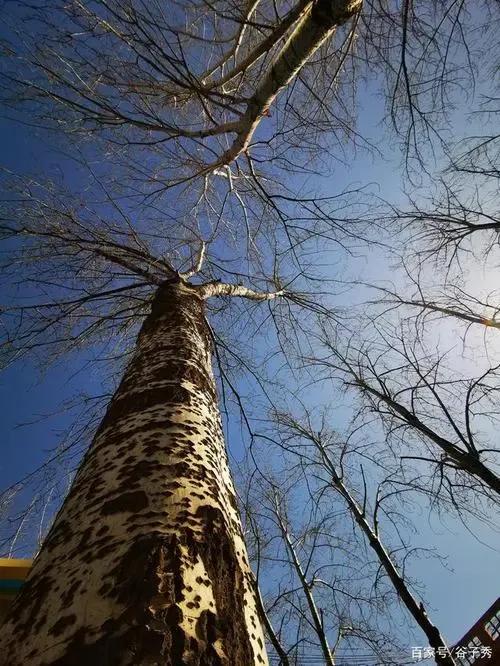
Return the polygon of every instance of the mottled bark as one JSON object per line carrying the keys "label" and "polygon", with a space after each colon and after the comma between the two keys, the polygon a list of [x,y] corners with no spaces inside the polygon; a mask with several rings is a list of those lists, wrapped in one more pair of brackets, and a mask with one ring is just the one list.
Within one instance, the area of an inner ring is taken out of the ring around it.
{"label": "mottled bark", "polygon": [[248,666],[267,664],[263,635],[257,614],[250,570],[224,444],[211,361],[211,338],[204,317],[204,302],[198,291],[181,282],[160,287],[137,340],[138,346],[42,549],[0,635],[2,666],[51,665],[65,666],[192,665]]}

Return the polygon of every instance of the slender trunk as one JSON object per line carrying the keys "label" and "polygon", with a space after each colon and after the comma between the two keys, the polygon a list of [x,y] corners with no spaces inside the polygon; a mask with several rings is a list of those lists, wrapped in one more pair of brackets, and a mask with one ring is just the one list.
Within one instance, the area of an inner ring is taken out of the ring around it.
{"label": "slender trunk", "polygon": [[435,662],[443,666],[452,666],[456,663],[448,650],[446,642],[438,629],[428,617],[423,605],[419,604],[409,589],[404,579],[396,568],[390,556],[377,536],[368,523],[355,503],[351,505],[353,501],[351,497],[349,502],[352,513],[368,540],[371,547],[375,552],[381,565],[386,572],[394,588],[406,607],[426,636],[430,646],[435,650]]}
{"label": "slender trunk", "polygon": [[371,387],[365,382],[361,380],[357,382],[363,391],[375,396],[385,403],[407,423],[413,428],[423,434],[432,441],[437,444],[456,465],[458,469],[460,469],[479,479],[492,490],[500,495],[500,478],[486,465],[480,460],[477,452],[464,451],[452,442],[442,437],[429,427],[408,409],[389,396]]}
{"label": "slender trunk", "polygon": [[320,613],[317,608],[315,600],[311,591],[311,587],[308,583],[307,579],[290,537],[287,527],[280,514],[278,505],[276,505],[276,515],[283,538],[292,561],[293,566],[296,572],[302,587],[311,615],[316,634],[319,640],[326,666],[335,666],[335,662],[332,650],[330,648],[321,617]]}
{"label": "slender trunk", "polygon": [[183,283],[161,285],[138,337],[136,350],[70,490],[3,630],[1,666],[97,666],[188,665],[247,666],[267,664],[264,640],[258,617],[252,579],[227,460],[211,363],[211,341],[199,292]]}
{"label": "slender trunk", "polygon": [[395,566],[391,557],[385,548],[378,535],[366,519],[364,512],[351,494],[338,474],[333,464],[321,445],[319,448],[324,461],[331,475],[331,480],[333,485],[345,500],[352,515],[364,534],[397,593],[409,612],[426,636],[430,645],[435,651],[435,662],[441,666],[454,666],[455,662],[448,650],[446,643],[438,628],[430,620],[422,604],[418,603],[408,587],[406,582]]}

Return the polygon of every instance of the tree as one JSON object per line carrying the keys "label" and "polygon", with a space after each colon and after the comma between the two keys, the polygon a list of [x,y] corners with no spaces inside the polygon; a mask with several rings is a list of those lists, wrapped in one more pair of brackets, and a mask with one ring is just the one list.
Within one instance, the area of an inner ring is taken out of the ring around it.
{"label": "tree", "polygon": [[[399,664],[407,657],[390,619],[394,594],[380,581],[374,582],[377,566],[367,560],[359,542],[355,539],[345,514],[326,492],[321,492],[313,474],[307,475],[293,468],[291,456],[287,456],[282,465],[274,470],[269,462],[248,477],[244,503],[244,517],[249,530],[247,539],[252,562],[257,575],[267,616],[272,624],[274,635],[270,657],[277,656],[283,664],[300,665],[307,662],[334,663],[364,659],[370,663]],[[260,433],[255,435],[264,445],[271,460],[274,447],[271,438]],[[277,440],[282,453],[287,449]],[[301,460],[308,456],[302,450]]]}
{"label": "tree", "polygon": [[[306,258],[309,245],[358,241],[364,224],[350,224],[334,210],[335,196],[297,195],[293,176],[319,170],[327,147],[357,136],[352,123],[355,63],[365,76],[385,76],[390,119],[404,142],[408,159],[422,160],[422,151],[447,111],[447,92],[471,71],[460,50],[487,20],[466,14],[463,3],[391,3],[322,0],[294,3],[250,2],[239,8],[231,2],[177,3],[166,11],[164,3],[55,1],[39,7],[17,2],[13,16],[21,27],[12,29],[3,43],[2,97],[8,108],[25,109],[20,119],[51,131],[63,129],[75,142],[70,151],[91,169],[92,188],[77,198],[73,192],[63,196],[36,180],[28,181],[24,194],[7,205],[3,233],[11,258],[4,268],[9,279],[20,266],[37,287],[34,304],[6,306],[8,356],[14,358],[23,351],[66,347],[133,330],[145,316],[131,360],[67,499],[40,553],[31,578],[17,604],[12,626],[26,630],[11,641],[10,662],[34,657],[46,630],[58,640],[42,658],[60,664],[66,649],[83,661],[95,659],[154,660],[162,650],[172,662],[243,663],[265,659],[248,569],[224,453],[210,360],[210,339],[218,338],[204,322],[202,302],[238,296],[259,302],[283,299],[285,309],[310,303],[303,291],[291,295],[290,283],[315,284],[321,279]],[[160,492],[172,512],[185,521],[166,541],[148,526],[147,555],[137,546],[129,561],[141,561],[148,583],[125,579],[130,570],[119,542],[143,534],[109,517],[109,532],[95,534],[88,518],[77,523],[84,506],[116,518],[127,512],[149,521]],[[136,429],[142,418],[152,440],[143,448],[146,455],[114,461],[115,477],[108,468],[108,448],[124,444],[111,427]],[[86,597],[73,568],[81,557],[77,552],[90,538],[87,593],[102,615],[89,621],[79,613],[62,611],[62,605]],[[163,463],[164,451],[153,443],[157,427],[155,400],[165,399],[162,427],[175,449],[174,462]],[[43,592],[54,602],[53,624],[42,629],[37,608]],[[109,609],[95,600],[115,595],[113,617],[127,618],[131,629],[102,622]],[[166,463],[170,488],[154,491],[152,479]],[[70,533],[79,536],[72,563],[63,543]],[[110,567],[113,589],[96,583],[101,572]],[[158,549],[165,575],[160,581],[151,559]],[[71,581],[67,599],[50,579]],[[60,556],[51,575],[46,574],[50,549]],[[212,535],[228,566],[223,570],[208,537]],[[164,351],[161,363],[148,355],[151,348]],[[235,607],[239,620],[233,624],[227,619]],[[220,477],[212,482],[215,465],[220,465]],[[24,249],[23,263],[18,264],[18,248]],[[212,603],[222,617],[213,619]],[[50,301],[39,299],[46,289]],[[200,480],[200,465],[208,477]],[[310,309],[324,312],[316,302]]]}
{"label": "tree", "polygon": [[[390,490],[381,483],[377,489],[370,523],[366,482],[363,476],[364,492],[361,504],[357,501],[346,477],[347,458],[349,457],[349,443],[340,444],[335,436],[327,431],[323,423],[320,431],[313,431],[311,413],[301,420],[285,414],[276,414],[279,430],[280,446],[300,459],[302,469],[312,468],[311,481],[314,477],[320,482],[319,495],[326,494],[324,489],[331,489],[338,493],[344,502],[353,522],[358,528],[375,554],[383,571],[390,581],[398,597],[426,636],[435,653],[436,663],[453,665],[455,662],[440,631],[430,618],[423,603],[415,597],[403,573],[399,570],[394,557],[384,544],[380,533],[379,516],[385,513],[384,500],[398,494],[398,490]],[[390,485],[390,476],[385,481],[385,486]],[[335,462],[336,457],[340,462]]]}
{"label": "tree", "polygon": [[[326,354],[318,363],[333,377],[340,372],[346,386],[351,386],[362,395],[370,412],[378,414],[386,426],[387,432],[392,434],[411,450],[403,459],[424,460],[433,464],[440,475],[441,481],[451,490],[464,484],[495,498],[500,492],[500,482],[495,457],[496,449],[485,440],[484,421],[496,422],[497,415],[494,403],[498,390],[498,367],[489,368],[477,378],[459,378],[442,372],[443,358],[428,355],[418,341],[412,344],[410,335],[396,333],[392,335],[382,334],[372,349],[356,349],[354,343],[347,352],[342,353],[334,340],[326,334],[323,338]],[[448,471],[456,478],[448,479]],[[422,452],[418,443],[424,444]]]}
{"label": "tree", "polygon": [[[436,178],[435,194],[427,195],[422,204],[416,196],[408,197],[407,207],[393,206],[386,213],[401,235],[404,248],[393,248],[398,261],[404,268],[405,286],[365,285],[382,295],[369,303],[375,307],[371,321],[377,332],[370,342],[354,343],[348,351],[342,353],[331,336],[324,336],[329,354],[338,361],[350,384],[356,387],[374,412],[380,414],[388,430],[404,441],[407,437],[426,442],[438,475],[452,494],[454,487],[470,484],[496,500],[500,489],[497,449],[493,440],[497,413],[495,402],[498,392],[498,369],[494,341],[499,324],[496,290],[478,286],[478,268],[488,275],[488,260],[496,257],[500,226],[497,203],[498,177],[493,168],[498,136],[493,134],[463,139],[453,147],[447,168]],[[454,367],[452,342],[446,347],[439,340],[440,336],[446,337],[451,325],[460,327],[463,350],[470,350],[474,359],[474,375],[465,376]],[[468,337],[478,332],[483,336],[484,356],[478,353],[479,344],[468,344]],[[484,112],[495,115],[489,99]],[[430,263],[433,270],[431,276],[426,269]],[[395,312],[396,322],[390,318]]]}
{"label": "tree", "polygon": [[[35,183],[15,180],[2,214],[1,235],[8,253],[1,269],[14,286],[11,302],[4,308],[4,363],[41,351],[42,360],[67,354],[76,347],[105,348],[110,338],[122,337],[119,358],[128,365],[78,470],[71,489],[41,549],[27,581],[3,630],[6,660],[11,664],[43,659],[48,663],[88,663],[89,658],[124,664],[163,658],[167,663],[266,663],[266,656],[254,581],[248,562],[225,448],[211,357],[221,338],[205,318],[205,303],[213,302],[212,316],[222,318],[230,303],[239,297],[255,305],[284,303],[286,309],[316,307],[306,292],[294,292],[287,284],[295,280],[275,261],[268,277],[262,272],[259,248],[271,242],[278,257],[295,237],[289,233],[279,234],[270,215],[265,228],[252,235],[255,258],[247,257],[249,286],[210,279],[223,238],[199,240],[197,220],[170,228],[164,224],[161,238],[151,219],[138,235],[128,213],[115,201],[83,203],[70,192],[63,193]],[[292,257],[300,264],[310,249],[303,237]],[[142,320],[136,343],[129,349],[130,340]],[[309,272],[304,270],[297,276],[305,286]],[[104,184],[92,177],[94,192]],[[232,260],[228,249],[222,261]],[[41,605],[52,612],[40,614]]]}
{"label": "tree", "polygon": [[[99,427],[63,505],[15,605],[3,635],[5,663],[88,663],[93,660],[110,663],[144,663],[161,658],[167,663],[266,663],[265,650],[233,487],[227,461],[211,364],[212,335],[204,314],[204,300],[225,294],[260,300],[275,298],[279,293],[259,293],[242,286],[208,282],[192,285],[187,278],[160,262],[156,274],[137,273],[156,287],[148,316],[144,319],[132,359]],[[39,234],[53,236],[70,253],[86,243],[62,230],[43,228]],[[106,246],[93,243],[90,250],[132,270],[124,247],[110,255]],[[108,296],[102,293],[82,297],[81,302]],[[140,257],[141,263],[154,264],[153,256]],[[192,272],[201,271],[201,255]],[[24,226],[17,233],[31,233]]]}

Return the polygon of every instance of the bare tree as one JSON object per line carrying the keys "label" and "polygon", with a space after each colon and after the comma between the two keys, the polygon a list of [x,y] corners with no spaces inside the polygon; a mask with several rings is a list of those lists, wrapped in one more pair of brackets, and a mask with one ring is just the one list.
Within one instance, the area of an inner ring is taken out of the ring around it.
{"label": "bare tree", "polygon": [[[435,194],[427,198],[409,197],[407,208],[393,207],[388,215],[400,234],[403,247],[394,248],[397,262],[403,269],[404,284],[392,285],[363,284],[381,295],[368,303],[375,308],[366,319],[374,334],[369,341],[354,343],[348,352],[338,351],[331,336],[327,346],[335,367],[346,373],[347,382],[357,387],[372,409],[384,419],[390,432],[405,438],[409,431],[428,443],[440,456],[433,455],[443,481],[453,469],[465,472],[498,495],[500,488],[493,430],[497,412],[494,400],[498,389],[498,362],[495,351],[495,332],[498,328],[498,295],[495,288],[481,287],[479,277],[496,258],[500,227],[497,198],[498,182],[491,168],[495,161],[495,148],[498,137],[494,133],[483,137],[472,136],[457,143],[448,164],[435,185]],[[453,352],[457,327],[470,358],[461,358]],[[472,360],[475,369],[467,376],[452,365],[469,366]],[[482,112],[495,116],[491,101]],[[472,339],[473,332],[483,336],[484,354],[477,337]],[[474,344],[467,344],[470,335]]]}
{"label": "bare tree", "polygon": [[352,465],[348,458],[354,453],[350,450],[349,439],[343,445],[334,434],[328,432],[324,420],[320,431],[314,429],[310,413],[300,420],[285,414],[275,414],[278,429],[279,445],[285,450],[300,459],[302,469],[310,478],[311,483],[315,480],[320,482],[318,494],[322,501],[328,501],[328,495],[324,489],[331,489],[341,496],[353,520],[373,551],[399,598],[420,628],[425,634],[433,650],[438,664],[454,664],[455,662],[445,641],[438,628],[432,622],[422,602],[415,597],[403,573],[399,569],[391,552],[384,546],[379,525],[381,515],[390,515],[385,506],[388,499],[393,499],[404,491],[391,488],[391,476],[378,485],[370,519],[369,499],[366,479],[363,475],[363,495],[360,503],[349,486],[348,470]]}
{"label": "bare tree", "polygon": [[495,167],[498,162],[498,136],[495,132],[498,119],[498,110],[494,105],[494,99],[488,98],[481,108],[470,113],[472,123],[477,113],[482,121],[479,126],[486,133],[491,126],[491,133],[467,136],[448,149],[447,165],[438,175],[424,196],[409,195],[405,206],[393,206],[386,215],[402,234],[407,247],[404,258],[412,257],[421,266],[429,260],[448,274],[457,261],[460,266],[468,257],[483,263],[498,251],[500,226],[498,203],[499,174]]}
{"label": "bare tree", "polygon": [[491,206],[490,195],[494,201],[494,193],[483,189],[482,196],[478,196],[478,192],[467,193],[452,184],[443,181],[441,189],[436,198],[431,200],[425,207],[412,201],[412,209],[394,211],[394,218],[402,224],[403,229],[409,230],[415,252],[421,261],[435,259],[446,266],[450,264],[461,255],[473,251],[485,257],[498,246],[498,233],[500,229],[500,221],[497,210]]}
{"label": "bare tree", "polygon": [[[308,477],[289,468],[276,470],[280,477],[275,477],[267,464],[263,476],[256,469],[248,482],[248,494],[244,503],[250,553],[259,579],[262,583],[262,596],[267,615],[272,619],[278,647],[276,653],[281,662],[299,665],[310,661],[331,664],[364,658],[372,663],[399,664],[404,660],[404,652],[387,625],[389,610],[389,597],[383,585],[375,586],[370,576],[376,576],[376,569],[369,565],[349,531],[345,514],[313,492],[316,487],[314,475]],[[267,438],[266,447],[272,442]]]}
{"label": "bare tree", "polygon": [[[403,460],[425,460],[433,464],[439,472],[439,484],[447,493],[466,485],[495,498],[500,491],[500,482],[495,455],[499,453],[486,429],[487,423],[496,424],[497,414],[495,401],[498,390],[498,367],[488,368],[475,378],[457,377],[455,372],[445,373],[444,356],[438,352],[432,355],[416,340],[402,330],[390,333],[379,330],[380,336],[370,352],[369,346],[357,347],[353,342],[345,353],[340,351],[336,340],[324,329],[321,338],[326,354],[317,362],[331,377],[340,376],[345,385],[353,387],[364,399],[369,412],[378,414],[386,426],[386,431],[411,449],[412,453],[405,453]],[[412,445],[420,442],[424,448],[421,453]]]}
{"label": "bare tree", "polygon": [[[166,259],[153,254],[130,232],[129,237],[101,223],[91,226],[73,212],[62,209],[58,217],[50,206],[33,201],[29,217],[2,223],[3,240],[26,241],[18,248],[31,271],[37,265],[36,285],[55,299],[7,310],[7,350],[14,354],[60,343],[64,348],[97,332],[106,335],[144,319],[122,379],[111,400],[72,485],[3,630],[4,663],[23,663],[43,660],[47,663],[84,663],[105,658],[129,663],[162,658],[169,664],[201,660],[242,664],[266,662],[265,647],[222,434],[215,382],[211,367],[213,333],[205,318],[205,303],[211,299],[240,297],[260,303],[284,296],[284,290],[257,291],[246,285],[193,279],[202,271],[206,247],[202,243],[192,265],[181,273]],[[5,264],[6,275],[14,268],[19,276],[20,256]],[[74,293],[70,299],[60,296],[60,281]],[[51,612],[39,614],[42,605]]]}
{"label": "bare tree", "polygon": [[[479,27],[490,27],[489,2],[482,16],[455,2],[390,3],[347,0],[250,1],[240,6],[229,0],[172,3],[104,0],[93,2],[52,0],[44,5],[15,2],[2,46],[2,97],[7,109],[15,109],[21,121],[66,134],[64,147],[90,174],[91,185],[78,196],[33,177],[16,198],[8,195],[1,226],[7,257],[2,270],[16,290],[4,308],[6,364],[28,352],[50,357],[88,344],[103,345],[112,337],[125,340],[119,356],[126,369],[5,629],[5,663],[85,663],[104,660],[134,663],[163,659],[168,663],[266,663],[258,608],[225,451],[211,355],[220,334],[206,322],[205,309],[219,322],[238,298],[264,311],[276,328],[280,344],[298,334],[279,327],[285,317],[295,325],[294,307],[325,314],[325,306],[306,293],[327,279],[307,257],[309,249],[363,240],[364,224],[358,215],[337,214],[335,197],[295,193],[294,175],[316,173],[346,139],[365,142],[354,130],[356,72],[377,81],[383,76],[389,118],[402,140],[407,156],[422,163],[425,147],[438,138],[437,122],[445,121],[454,86],[462,90],[475,76],[474,67],[462,57],[471,40],[485,62],[494,49],[475,37]],[[135,567],[141,579],[129,576]]]}
{"label": "bare tree", "polygon": [[100,137],[135,175],[135,182],[149,183],[154,194],[181,183],[189,183],[193,201],[202,196],[213,180],[222,177],[235,192],[248,185],[257,194],[260,186],[252,180],[254,172],[273,164],[287,171],[309,171],[313,160],[351,136],[363,143],[354,128],[355,77],[367,76],[380,82],[388,99],[388,117],[402,139],[408,155],[420,161],[429,140],[439,139],[439,128],[457,94],[463,95],[478,74],[470,55],[474,48],[483,70],[494,52],[486,37],[477,38],[478,29],[494,34],[495,2],[469,9],[467,3],[423,1],[417,3],[347,0],[249,1],[236,6],[231,0],[179,2],[170,10],[156,0],[147,4],[135,0],[61,3],[56,1],[37,7],[20,1],[11,12],[16,26],[8,33],[3,51],[7,57],[2,76],[6,104],[26,103],[29,123],[37,116],[45,126],[68,129],[73,135]]}
{"label": "bare tree", "polygon": [[417,320],[416,324],[418,329],[423,330],[431,319],[435,321],[449,317],[457,320],[465,325],[467,330],[473,325],[479,325],[487,328],[500,329],[498,298],[497,292],[493,291],[484,298],[469,293],[458,285],[451,285],[439,295],[435,297],[426,296],[423,288],[416,280],[412,280],[416,291],[409,296],[405,296],[385,287],[375,287],[383,296],[382,300],[373,301],[379,305],[386,305],[385,311],[393,307],[407,306],[407,308]]}
{"label": "bare tree", "polygon": [[[238,316],[258,331],[266,320],[294,322],[301,310],[323,311],[320,300],[308,293],[317,281],[309,254],[320,236],[336,244],[338,218],[312,212],[308,227],[301,226],[305,208],[285,220],[268,209],[245,219],[247,233],[237,240],[228,224],[222,224],[204,238],[197,219],[156,219],[156,208],[141,208],[142,218],[110,195],[105,183],[92,173],[86,199],[43,182],[14,178],[2,209],[1,235],[5,250],[1,271],[13,288],[3,308],[3,361],[6,366],[28,354],[45,363],[90,347],[125,368],[121,382],[98,402],[110,404],[78,469],[71,489],[39,553],[29,579],[13,609],[10,623],[4,627],[8,663],[34,659],[43,652],[45,660],[82,660],[86,663],[91,656],[119,654],[135,663],[138,655],[158,654],[174,663],[204,658],[245,664],[266,662],[263,636],[258,615],[260,605],[246,555],[223,439],[211,355],[234,357],[249,370],[225,338],[224,321],[236,330]],[[76,456],[92,428],[87,427],[54,454],[52,461],[69,451]],[[40,523],[43,533],[47,503],[54,502],[54,492],[36,502],[45,516]],[[15,537],[31,514],[24,512],[14,521]],[[40,602],[54,609],[48,622],[39,616]],[[89,618],[82,609],[94,605],[101,610]],[[249,304],[247,309],[233,306],[240,299]],[[69,596],[56,582],[66,580]],[[245,253],[245,268],[240,268],[240,252]],[[140,582],[131,574],[135,566],[140,573]],[[237,624],[233,615],[237,606],[241,612]],[[207,307],[215,328],[204,316]],[[220,369],[223,381],[227,380],[222,363]]]}

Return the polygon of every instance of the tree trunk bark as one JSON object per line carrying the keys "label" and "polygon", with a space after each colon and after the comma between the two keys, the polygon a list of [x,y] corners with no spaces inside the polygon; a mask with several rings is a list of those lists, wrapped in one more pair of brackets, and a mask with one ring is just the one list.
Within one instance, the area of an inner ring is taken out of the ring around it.
{"label": "tree trunk bark", "polygon": [[257,612],[254,589],[224,443],[211,361],[212,343],[204,315],[204,302],[197,290],[181,282],[160,286],[138,338],[135,352],[62,507],[2,630],[0,664],[7,666],[95,666],[190,665],[247,666],[267,664],[264,640]]}

